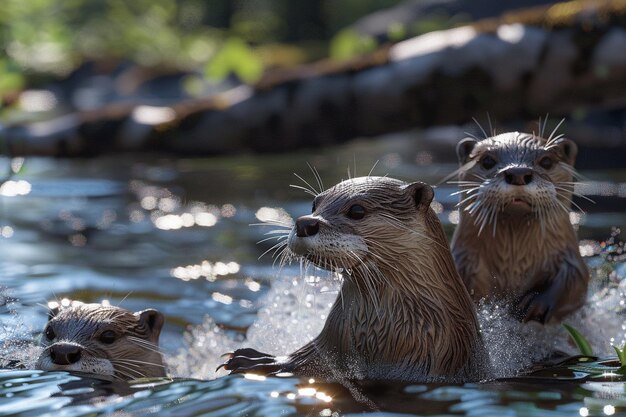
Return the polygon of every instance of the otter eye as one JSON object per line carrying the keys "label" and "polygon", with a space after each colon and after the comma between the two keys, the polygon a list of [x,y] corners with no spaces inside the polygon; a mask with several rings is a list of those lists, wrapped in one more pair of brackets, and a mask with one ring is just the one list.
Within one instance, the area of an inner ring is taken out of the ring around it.
{"label": "otter eye", "polygon": [[496,164],[496,160],[492,157],[488,155],[486,155],[486,156],[482,158],[480,162],[482,167],[487,170],[489,170],[493,168]]}
{"label": "otter eye", "polygon": [[107,344],[112,344],[116,339],[116,333],[110,330],[106,330],[108,331],[103,332],[99,337],[100,342]]}
{"label": "otter eye", "polygon": [[543,168],[547,170],[551,169],[554,165],[554,163],[553,159],[547,156],[545,156],[539,160],[539,165]]}
{"label": "otter eye", "polygon": [[52,328],[53,327],[48,326],[45,330],[45,335],[47,339],[48,340],[50,341],[54,339],[56,336]]}
{"label": "otter eye", "polygon": [[355,204],[356,205],[351,206],[347,213],[348,217],[354,220],[358,220],[362,219],[365,215],[365,210],[363,206]]}

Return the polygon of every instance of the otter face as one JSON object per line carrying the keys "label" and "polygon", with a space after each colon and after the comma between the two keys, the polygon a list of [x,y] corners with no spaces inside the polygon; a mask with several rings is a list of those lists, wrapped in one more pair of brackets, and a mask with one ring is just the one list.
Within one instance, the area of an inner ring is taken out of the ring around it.
{"label": "otter face", "polygon": [[40,343],[44,348],[36,363],[36,369],[75,371],[124,379],[165,376],[165,370],[158,347],[158,339],[164,320],[163,315],[154,309],[150,309],[134,313],[122,308],[97,304],[85,304],[74,302],[68,307],[52,310]]}
{"label": "otter face", "polygon": [[550,140],[524,133],[509,132],[479,141],[472,139],[465,139],[458,144],[457,151],[461,165],[459,176],[462,196],[460,204],[461,214],[471,216],[481,231],[488,224],[494,225],[498,220],[516,216],[527,220],[535,218],[544,224],[551,215],[568,213],[573,189],[573,167],[577,150],[576,146],[572,141],[562,138]]}
{"label": "otter face", "polygon": [[[313,203],[312,214],[300,217],[296,221],[288,239],[288,248],[294,253],[305,258],[320,267],[332,270],[350,270],[360,267],[367,267],[366,263],[375,263],[401,256],[405,252],[415,250],[420,241],[419,237],[425,235],[424,216],[417,212],[428,211],[434,194],[430,186],[419,182],[408,184],[398,180],[384,177],[361,177],[344,181],[316,196]],[[386,256],[379,256],[382,251]]]}

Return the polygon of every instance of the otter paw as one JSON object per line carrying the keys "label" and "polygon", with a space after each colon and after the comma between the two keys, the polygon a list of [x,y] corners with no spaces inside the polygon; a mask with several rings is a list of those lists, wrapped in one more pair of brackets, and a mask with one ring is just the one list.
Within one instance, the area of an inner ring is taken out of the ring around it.
{"label": "otter paw", "polygon": [[518,317],[524,322],[537,321],[542,324],[544,324],[550,320],[554,311],[555,303],[554,296],[549,292],[538,293],[534,291],[523,296],[517,304]]}
{"label": "otter paw", "polygon": [[244,348],[242,349],[238,349],[231,353],[227,354],[229,358],[226,362],[220,365],[216,370],[223,368],[231,373],[254,373],[267,375],[281,371],[281,365],[276,362],[276,358],[272,355],[260,352],[250,348]]}

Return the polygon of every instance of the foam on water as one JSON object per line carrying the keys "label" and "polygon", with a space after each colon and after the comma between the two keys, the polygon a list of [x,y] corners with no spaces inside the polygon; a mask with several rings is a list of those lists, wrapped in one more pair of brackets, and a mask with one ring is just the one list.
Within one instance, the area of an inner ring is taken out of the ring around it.
{"label": "foam on water", "polygon": [[[194,328],[186,335],[188,347],[181,351],[171,362],[174,375],[196,377],[205,379],[223,375],[226,371],[215,372],[215,368],[225,360],[220,356],[239,348],[248,347],[279,356],[291,353],[311,340],[321,331],[329,310],[337,295],[340,284],[338,280],[324,277],[324,271],[316,270],[314,275],[303,274],[305,279],[301,279],[291,268],[273,282],[260,310],[256,322],[249,328],[245,338],[234,338],[221,329],[212,319],[207,318],[203,324]],[[506,306],[482,303],[477,310],[482,335],[491,360],[493,376],[497,378],[514,376],[531,365],[549,357],[555,351],[575,355],[579,353],[566,332],[560,325],[541,325],[535,322],[521,323],[508,315]],[[595,354],[600,356],[615,355],[610,344],[623,345],[626,340],[626,323],[619,313],[625,302],[626,282],[614,275],[607,285],[607,275],[594,270],[592,287],[596,288],[584,307],[565,320],[587,337]]]}
{"label": "foam on water", "polygon": [[15,367],[21,367],[33,369],[37,358],[42,349],[36,345],[32,338],[33,333],[31,327],[25,324],[20,316],[13,307],[17,300],[11,296],[9,288],[0,288],[0,307],[4,310],[0,322],[0,368]]}
{"label": "foam on water", "polygon": [[169,364],[173,375],[209,379],[226,374],[226,371],[215,372],[216,367],[224,361],[223,354],[244,347],[250,347],[266,353],[282,356],[286,355],[301,347],[318,335],[322,328],[340,287],[340,282],[325,271],[311,268],[312,274],[304,273],[304,280],[295,274],[293,269],[289,268],[272,282],[272,287],[263,301],[256,322],[248,329],[245,339],[235,338],[228,334],[209,317],[205,319],[204,323],[191,329],[186,335],[187,348],[181,350]]}

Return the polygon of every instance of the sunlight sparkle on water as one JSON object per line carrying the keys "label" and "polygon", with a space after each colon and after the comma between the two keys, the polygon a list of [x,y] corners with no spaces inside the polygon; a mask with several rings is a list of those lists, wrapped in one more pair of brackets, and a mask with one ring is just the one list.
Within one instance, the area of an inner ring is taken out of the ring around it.
{"label": "sunlight sparkle on water", "polygon": [[254,374],[244,374],[244,378],[250,380],[260,381],[264,381],[267,379],[266,376]]}
{"label": "sunlight sparkle on water", "polygon": [[579,411],[580,416],[583,417],[587,417],[589,414],[589,410],[585,407],[581,407]]}
{"label": "sunlight sparkle on water", "polygon": [[[218,276],[224,276],[238,273],[240,269],[240,265],[237,263],[232,261],[227,263],[219,261],[215,263],[210,262],[205,260],[200,264],[180,266],[170,270],[170,275],[184,281],[194,280],[203,277],[210,281],[215,281]],[[249,289],[253,291],[259,291],[253,289],[255,282],[252,280]]]}
{"label": "sunlight sparkle on water", "polygon": [[23,196],[30,193],[32,188],[30,183],[24,180],[20,180],[16,181],[11,180],[7,181],[0,186],[0,195],[7,197]]}
{"label": "sunlight sparkle on water", "polygon": [[615,414],[615,407],[612,405],[605,405],[603,408],[603,410],[604,414],[608,415],[612,415]]}
{"label": "sunlight sparkle on water", "polygon": [[233,300],[233,298],[227,295],[218,292],[214,292],[212,295],[212,299],[215,301],[228,305],[232,304]]}

